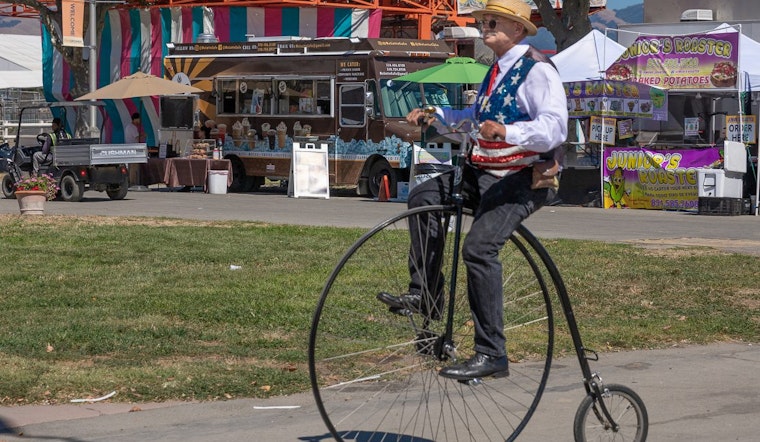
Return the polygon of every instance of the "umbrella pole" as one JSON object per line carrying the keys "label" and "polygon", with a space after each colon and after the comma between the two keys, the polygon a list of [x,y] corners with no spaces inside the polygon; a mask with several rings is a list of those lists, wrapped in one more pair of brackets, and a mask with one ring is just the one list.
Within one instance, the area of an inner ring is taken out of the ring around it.
{"label": "umbrella pole", "polygon": [[[130,182],[132,177],[132,168],[135,168],[134,172],[135,182],[133,186],[131,182],[130,183],[129,191],[151,191],[148,187],[142,184],[142,163],[129,163],[130,174]],[[144,97],[139,97],[139,111],[142,121],[142,117],[144,109]],[[142,127],[138,129],[142,131]]]}

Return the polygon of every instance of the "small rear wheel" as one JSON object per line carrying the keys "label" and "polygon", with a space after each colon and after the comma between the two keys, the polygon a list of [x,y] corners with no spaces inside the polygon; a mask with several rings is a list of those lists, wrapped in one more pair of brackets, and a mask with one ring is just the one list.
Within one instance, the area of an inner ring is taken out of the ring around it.
{"label": "small rear wheel", "polygon": [[10,174],[5,174],[2,179],[2,192],[5,198],[10,199],[16,199],[15,192],[15,183],[13,179]]}
{"label": "small rear wheel", "polygon": [[613,429],[592,395],[587,395],[581,403],[576,413],[574,421],[574,433],[575,441],[623,441],[642,442],[646,440],[648,431],[648,415],[644,404],[640,397],[631,389],[622,385],[611,384],[604,386],[601,398],[596,399],[603,401],[612,418],[618,426],[617,430]]}
{"label": "small rear wheel", "polygon": [[84,191],[84,183],[76,180],[76,178],[71,175],[66,175],[61,179],[60,186],[60,195],[62,200],[69,202],[76,202],[81,201]]}

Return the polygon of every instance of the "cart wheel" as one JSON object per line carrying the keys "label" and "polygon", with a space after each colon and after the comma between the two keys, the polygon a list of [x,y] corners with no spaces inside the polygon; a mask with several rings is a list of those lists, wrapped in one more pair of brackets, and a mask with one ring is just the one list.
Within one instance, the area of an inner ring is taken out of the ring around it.
{"label": "cart wheel", "polygon": [[116,186],[111,186],[105,191],[111,200],[121,200],[125,198],[128,192],[129,184],[128,178],[125,177],[120,185]]}
{"label": "cart wheel", "polygon": [[66,175],[61,179],[60,186],[60,195],[62,200],[69,202],[77,202],[81,200],[84,192],[84,183],[76,180],[72,175]]}
{"label": "cart wheel", "polygon": [[16,199],[15,192],[15,183],[13,179],[10,174],[5,174],[2,179],[2,192],[5,198],[10,199]]}

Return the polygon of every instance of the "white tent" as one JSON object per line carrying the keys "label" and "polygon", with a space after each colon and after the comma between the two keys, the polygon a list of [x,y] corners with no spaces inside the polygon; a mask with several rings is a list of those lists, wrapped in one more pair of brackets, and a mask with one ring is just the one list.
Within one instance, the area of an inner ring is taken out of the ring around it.
{"label": "white tent", "polygon": [[40,36],[32,36],[9,34],[3,34],[0,38],[0,89],[11,88],[37,88],[42,87],[42,52]]}
{"label": "white tent", "polygon": [[569,82],[602,79],[603,72],[627,49],[594,28],[583,38],[550,58],[557,68],[563,82]]}
{"label": "white tent", "polygon": [[[749,80],[749,84],[744,83],[745,89],[750,88],[754,91],[760,91],[760,43],[743,34],[739,34],[739,67],[742,72],[742,76],[746,75]],[[715,33],[738,32],[737,27],[724,23],[707,33]],[[742,81],[746,81],[743,77]]]}

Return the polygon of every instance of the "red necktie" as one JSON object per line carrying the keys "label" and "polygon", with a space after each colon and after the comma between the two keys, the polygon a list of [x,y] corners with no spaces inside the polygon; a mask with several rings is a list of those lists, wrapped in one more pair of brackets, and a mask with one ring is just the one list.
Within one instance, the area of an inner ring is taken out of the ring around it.
{"label": "red necktie", "polygon": [[489,81],[488,87],[486,91],[486,95],[490,95],[495,84],[495,81],[500,72],[498,63],[494,63],[494,64]]}

